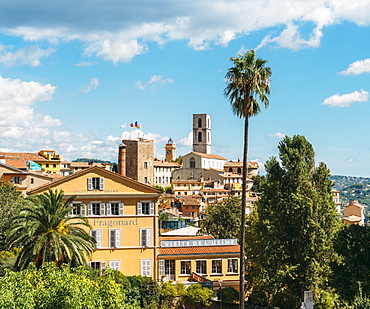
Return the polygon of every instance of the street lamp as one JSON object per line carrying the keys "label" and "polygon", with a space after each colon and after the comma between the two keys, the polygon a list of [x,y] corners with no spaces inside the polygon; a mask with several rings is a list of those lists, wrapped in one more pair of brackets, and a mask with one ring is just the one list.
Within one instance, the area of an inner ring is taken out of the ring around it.
{"label": "street lamp", "polygon": [[222,286],[223,280],[218,280],[219,285],[220,289],[219,288],[220,294],[220,309],[222,309]]}

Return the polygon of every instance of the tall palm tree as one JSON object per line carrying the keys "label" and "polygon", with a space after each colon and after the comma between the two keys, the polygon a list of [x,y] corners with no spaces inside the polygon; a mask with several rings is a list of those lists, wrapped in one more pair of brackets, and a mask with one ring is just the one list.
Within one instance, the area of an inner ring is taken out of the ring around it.
{"label": "tall palm tree", "polygon": [[25,269],[30,262],[34,262],[38,268],[45,262],[53,262],[58,266],[65,262],[72,266],[85,265],[95,246],[95,240],[87,232],[91,227],[86,219],[81,216],[70,216],[73,207],[72,203],[76,196],[70,197],[64,201],[63,190],[54,192],[50,189],[42,195],[28,197],[29,205],[21,210],[19,214],[11,222],[8,232],[9,238],[8,247],[21,249],[16,261],[16,268],[19,270]]}
{"label": "tall palm tree", "polygon": [[228,59],[233,62],[234,66],[228,69],[226,75],[227,85],[224,91],[225,96],[229,98],[233,113],[240,118],[244,118],[244,138],[243,161],[242,186],[242,209],[241,216],[240,245],[241,249],[240,254],[240,303],[239,307],[244,309],[244,289],[245,267],[245,258],[244,260],[245,251],[244,247],[245,237],[246,205],[246,192],[247,170],[248,136],[249,122],[249,118],[258,114],[261,110],[258,101],[262,102],[267,109],[269,105],[268,97],[270,93],[270,77],[272,73],[271,69],[265,66],[267,61],[256,57],[255,52],[251,50],[242,55],[240,54],[236,57]]}

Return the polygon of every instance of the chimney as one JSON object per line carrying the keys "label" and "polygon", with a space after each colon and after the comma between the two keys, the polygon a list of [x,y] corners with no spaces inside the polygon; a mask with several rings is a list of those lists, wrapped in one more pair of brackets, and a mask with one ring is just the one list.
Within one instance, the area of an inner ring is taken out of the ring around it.
{"label": "chimney", "polygon": [[121,176],[126,176],[126,146],[123,142],[119,145],[118,158],[118,174],[123,175]]}

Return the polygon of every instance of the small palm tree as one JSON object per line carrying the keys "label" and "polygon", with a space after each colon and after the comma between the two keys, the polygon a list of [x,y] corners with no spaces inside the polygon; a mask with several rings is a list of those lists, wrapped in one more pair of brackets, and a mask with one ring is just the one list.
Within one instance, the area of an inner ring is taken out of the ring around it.
{"label": "small palm tree", "polygon": [[40,268],[44,262],[54,262],[59,267],[63,262],[73,266],[85,265],[95,246],[95,240],[87,232],[91,227],[86,219],[81,216],[69,216],[73,208],[72,203],[76,196],[71,197],[64,201],[63,191],[54,191],[50,190],[42,195],[28,197],[29,205],[21,210],[19,214],[11,222],[8,232],[9,239],[8,248],[20,248],[20,252],[17,258],[15,265],[18,270],[26,269],[30,262],[34,262],[36,267]]}
{"label": "small palm tree", "polygon": [[244,119],[244,138],[243,161],[242,188],[242,207],[241,218],[240,241],[241,250],[240,255],[240,308],[244,308],[244,280],[245,276],[244,272],[245,266],[244,254],[246,207],[246,191],[247,169],[248,138],[249,118],[258,114],[261,110],[259,105],[258,100],[262,102],[267,109],[269,104],[268,97],[270,93],[270,77],[272,73],[270,68],[265,66],[267,61],[255,57],[255,52],[252,50],[242,55],[240,54],[236,57],[228,59],[233,62],[234,66],[228,69],[226,75],[227,85],[224,91],[225,96],[229,98],[233,113],[237,116]]}

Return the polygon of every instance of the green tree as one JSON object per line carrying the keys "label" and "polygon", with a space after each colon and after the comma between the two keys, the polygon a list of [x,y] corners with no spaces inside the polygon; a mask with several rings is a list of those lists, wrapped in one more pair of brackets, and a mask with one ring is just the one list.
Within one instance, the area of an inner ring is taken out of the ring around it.
{"label": "green tree", "polygon": [[160,287],[160,308],[162,309],[177,308],[179,303],[181,303],[186,292],[185,286],[181,283],[177,283],[175,284],[168,282],[164,282]]}
{"label": "green tree", "polygon": [[21,191],[18,190],[16,186],[7,181],[0,181],[0,251],[3,250],[8,240],[6,234],[6,232],[9,226],[9,222],[13,219],[26,204],[24,197],[22,195]]}
{"label": "green tree", "polygon": [[210,289],[206,287],[202,287],[200,284],[196,284],[188,287],[187,290],[185,297],[186,303],[187,304],[189,308],[203,308],[210,305],[212,301],[214,294],[213,290]]}
{"label": "green tree", "polygon": [[[244,137],[243,160],[242,187],[242,207],[241,218],[240,241],[241,248],[240,257],[240,291],[244,291],[244,268],[245,270],[244,249],[245,236],[246,198],[247,168],[248,138],[249,128],[249,118],[258,114],[261,110],[258,101],[262,102],[266,109],[269,104],[268,97],[270,93],[270,79],[272,72],[270,68],[266,66],[267,61],[260,58],[256,58],[254,51],[252,50],[242,55],[240,54],[236,57],[228,59],[233,62],[234,66],[228,69],[226,75],[227,85],[224,91],[225,96],[229,99],[233,112],[237,117],[244,118]],[[240,308],[244,308],[244,294],[240,292]]]}
{"label": "green tree", "polygon": [[370,295],[370,226],[349,225],[345,225],[340,231],[337,236],[334,245],[335,250],[339,256],[338,260],[331,264],[333,272],[332,279],[332,284],[343,300],[348,302],[352,302],[359,291],[359,283],[361,286],[361,294]]}
{"label": "green tree", "polygon": [[333,241],[340,225],[332,195],[332,183],[329,178],[329,171],[324,163],[320,163],[318,167],[315,166],[313,146],[302,136],[296,135],[291,138],[286,136],[278,145],[281,163],[274,157],[265,163],[266,175],[261,181],[261,198],[257,202],[253,213],[248,219],[246,234],[247,276],[248,288],[253,288],[252,299],[258,299],[266,304],[289,308],[298,308],[304,291],[309,290],[313,291],[316,303],[320,303],[321,293],[327,288],[330,269],[330,263],[335,257],[333,246]]}
{"label": "green tree", "polygon": [[18,216],[13,219],[10,225],[9,232],[9,248],[20,248],[20,252],[16,261],[16,268],[20,270],[25,269],[30,262],[34,262],[39,269],[44,262],[53,262],[59,267],[63,262],[73,266],[85,265],[93,250],[95,245],[95,240],[85,231],[91,228],[86,218],[79,216],[69,216],[73,208],[72,202],[75,198],[75,196],[69,198],[63,202],[63,192],[50,190],[44,194],[29,197],[30,205],[22,209]]}
{"label": "green tree", "polygon": [[201,234],[210,234],[219,239],[232,238],[236,238],[238,235],[240,227],[241,207],[240,199],[235,197],[231,197],[217,203],[210,205],[206,208],[206,216],[202,223],[202,227],[200,231]]}

